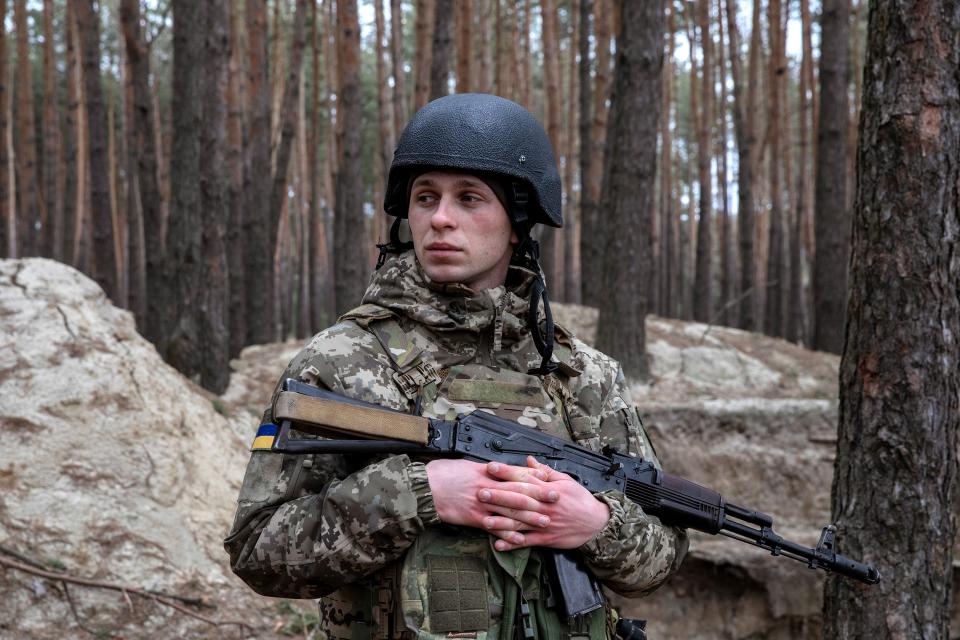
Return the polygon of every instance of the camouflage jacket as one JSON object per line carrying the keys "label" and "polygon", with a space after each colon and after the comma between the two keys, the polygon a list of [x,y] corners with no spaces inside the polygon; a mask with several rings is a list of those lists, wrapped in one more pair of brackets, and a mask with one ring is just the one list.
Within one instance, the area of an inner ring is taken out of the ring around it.
{"label": "camouflage jacket", "polygon": [[[561,368],[542,379],[525,373],[541,361],[525,323],[532,273],[511,266],[508,285],[475,292],[461,285],[438,285],[427,280],[411,251],[392,258],[374,275],[360,306],[342,317],[338,323],[316,335],[291,362],[281,378],[296,378],[338,393],[404,411],[418,408],[425,416],[450,418],[480,408],[598,450],[607,444],[644,458],[657,459],[630,400],[619,364],[558,328],[555,356]],[[493,551],[485,532],[444,525],[438,519],[423,461],[400,455],[360,460],[335,455],[293,456],[253,451],[242,486],[234,525],[225,542],[234,572],[262,595],[319,599],[327,635],[338,637],[337,624],[349,626],[349,601],[372,598],[374,609],[387,606],[384,597],[355,594],[349,584],[384,585],[383,574],[394,571],[390,589],[410,581],[402,603],[399,626],[444,630],[435,606],[432,621],[415,594],[429,592],[429,585],[416,585],[419,571],[427,575],[439,549],[465,557],[483,555],[486,563],[512,573],[518,560],[527,565],[530,553]],[[678,567],[687,549],[684,531],[664,526],[619,492],[596,494],[611,508],[608,526],[578,550],[595,576],[610,588],[626,596],[650,592]],[[494,580],[484,593],[493,611],[503,607],[503,584]],[[494,623],[481,638],[513,637]]]}

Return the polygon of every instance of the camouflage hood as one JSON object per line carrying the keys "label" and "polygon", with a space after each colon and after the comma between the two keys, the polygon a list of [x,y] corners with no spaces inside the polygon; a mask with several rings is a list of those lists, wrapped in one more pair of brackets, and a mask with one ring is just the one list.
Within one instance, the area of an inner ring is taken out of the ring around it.
{"label": "camouflage hood", "polygon": [[375,272],[362,300],[363,304],[374,304],[385,308],[402,318],[407,318],[435,333],[442,339],[464,339],[463,332],[479,335],[493,327],[494,344],[507,346],[530,337],[525,318],[529,305],[530,288],[535,276],[533,272],[511,264],[506,285],[478,291],[458,283],[444,284],[432,282],[422,269],[412,250],[401,254],[390,256],[379,271]]}

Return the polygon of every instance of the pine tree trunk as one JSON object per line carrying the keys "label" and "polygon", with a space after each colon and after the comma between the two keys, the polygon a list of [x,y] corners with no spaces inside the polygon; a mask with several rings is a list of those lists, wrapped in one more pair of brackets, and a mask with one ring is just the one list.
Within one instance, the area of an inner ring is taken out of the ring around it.
{"label": "pine tree trunk", "polygon": [[578,136],[579,154],[579,203],[576,234],[578,262],[577,260],[579,295],[580,302],[587,302],[587,293],[583,285],[583,278],[587,276],[585,262],[588,256],[583,253],[584,247],[583,233],[586,229],[586,210],[590,203],[587,184],[591,168],[592,155],[591,148],[591,124],[592,120],[591,107],[593,92],[592,92],[590,60],[591,22],[594,0],[580,0],[580,35],[578,44],[579,52],[578,70],[579,80],[578,94],[579,106]]}
{"label": "pine tree trunk", "polygon": [[[960,227],[960,165],[960,98],[956,81],[960,70],[960,5],[954,0],[933,0],[922,8],[895,3],[872,3],[869,20],[858,163],[857,197],[854,209],[846,335],[841,364],[838,444],[832,491],[832,519],[838,526],[838,552],[875,564],[883,578],[868,590],[853,582],[828,576],[824,593],[824,639],[949,638],[957,525],[956,503],[958,434],[960,427],[960,351],[956,342],[960,331],[960,263],[957,231]],[[828,46],[829,20],[846,17],[845,3],[824,16],[824,46]],[[827,111],[821,111],[821,125],[826,126]],[[821,101],[830,100],[824,83]],[[835,61],[824,55],[823,62],[832,67]],[[846,127],[846,113],[837,126]]]}
{"label": "pine tree trunk", "polygon": [[[123,90],[122,94],[123,146],[124,179],[126,187],[126,201],[125,205],[127,222],[126,244],[124,248],[127,265],[127,290],[128,308],[133,312],[139,331],[143,334],[146,323],[146,277],[145,244],[143,225],[143,213],[140,201],[136,167],[137,159],[137,132],[135,124],[135,104],[133,70],[132,60],[124,47],[119,48],[122,64]],[[122,17],[117,24],[121,41],[125,42],[125,27]]]}
{"label": "pine tree trunk", "polygon": [[361,140],[362,97],[360,83],[360,34],[356,0],[339,0],[337,16],[341,47],[338,52],[337,114],[346,124],[340,128],[338,145],[339,157],[336,187],[335,242],[334,264],[335,274],[335,295],[337,314],[343,313],[359,303],[365,290],[369,269],[367,262],[356,258],[357,254],[365,255],[365,247],[356,247],[356,239],[365,237],[364,227]]}
{"label": "pine tree trunk", "polygon": [[61,141],[59,117],[57,111],[59,94],[54,41],[54,0],[44,0],[43,21],[44,38],[43,99],[43,155],[44,201],[48,220],[44,230],[46,244],[43,254],[58,260],[63,261],[63,181],[60,169]]}
{"label": "pine tree trunk", "polygon": [[401,0],[391,0],[391,32],[390,45],[394,84],[392,94],[394,118],[394,131],[396,136],[400,135],[407,121],[406,76],[404,69],[405,59],[404,55],[403,20],[403,14]]}
{"label": "pine tree trunk", "polygon": [[226,171],[227,178],[226,195],[229,211],[226,240],[229,281],[229,354],[231,358],[238,356],[246,343],[247,331],[247,304],[246,300],[243,225],[244,215],[244,163],[245,97],[243,33],[239,6],[231,5],[229,21],[230,35],[230,57],[228,71],[227,110]]}
{"label": "pine tree trunk", "polygon": [[79,33],[82,44],[82,66],[89,138],[90,197],[92,210],[93,234],[93,254],[96,280],[111,299],[117,300],[118,288],[118,257],[115,247],[114,218],[110,201],[107,113],[100,73],[99,18],[93,7],[93,0],[79,0],[75,5]]}
{"label": "pine tree trunk", "polygon": [[[660,0],[641,2],[621,0],[622,24],[617,41],[616,64],[608,139],[611,145],[608,180],[603,195],[603,208],[610,233],[604,263],[604,304],[600,309],[597,332],[597,347],[619,360],[627,376],[644,379],[649,372],[646,356],[645,325],[652,272],[651,234],[656,158],[656,142],[661,98],[659,82],[663,60],[664,3]],[[621,260],[628,255],[638,256],[633,260]]]}
{"label": "pine tree trunk", "polygon": [[596,48],[596,68],[593,98],[591,109],[591,128],[589,136],[581,139],[590,147],[582,149],[581,153],[590,155],[586,184],[583,190],[581,248],[584,305],[599,306],[603,299],[600,292],[603,275],[603,257],[605,249],[604,225],[601,221],[599,203],[604,173],[604,154],[607,131],[608,108],[607,101],[610,95],[610,53],[609,49],[612,0],[594,0],[594,21]]}
{"label": "pine tree trunk", "polygon": [[150,68],[150,54],[140,32],[139,0],[122,0],[120,10],[127,56],[131,67],[131,78],[133,83],[135,146],[137,181],[142,212],[143,226],[145,273],[145,323],[139,326],[144,335],[155,345],[159,345],[163,334],[162,320],[163,288],[163,220],[161,207],[163,198],[158,181],[157,153],[152,100],[149,84]]}
{"label": "pine tree trunk", "polygon": [[300,83],[305,44],[305,26],[308,0],[297,0],[290,51],[289,60],[280,111],[281,115],[280,138],[276,153],[275,171],[273,175],[270,202],[271,220],[269,230],[272,237],[276,236],[283,204],[287,197],[288,178],[293,142],[297,132],[297,106],[299,97]]}
{"label": "pine tree trunk", "polygon": [[[559,44],[559,35],[557,23],[557,8],[554,0],[541,0],[542,40],[544,56],[544,67],[546,130],[558,162],[564,147],[561,139],[562,121],[561,107],[563,102],[561,91]],[[541,232],[542,266],[553,297],[562,302],[565,285],[563,281],[564,252],[563,233],[551,228],[543,228]]]}
{"label": "pine tree trunk", "polygon": [[448,87],[450,68],[450,62],[453,57],[451,29],[453,17],[453,0],[434,0],[434,26],[432,36],[432,48],[430,74],[430,86],[429,99],[433,100],[449,93]]}
{"label": "pine tree trunk", "polygon": [[714,89],[712,78],[713,65],[712,56],[712,39],[709,28],[710,21],[709,0],[697,0],[697,18],[703,62],[700,64],[701,78],[698,84],[701,98],[700,113],[696,114],[698,147],[697,160],[699,191],[699,218],[697,226],[697,244],[694,289],[694,320],[707,323],[710,319],[712,306],[712,197],[711,160],[712,144],[710,132],[713,119],[712,108]]}
{"label": "pine tree trunk", "polygon": [[388,73],[385,61],[385,50],[382,44],[385,30],[382,0],[375,0],[375,20],[377,37],[376,56],[378,123],[377,172],[378,182],[374,200],[374,213],[372,221],[372,237],[377,244],[387,242],[387,216],[382,210],[386,180],[394,151],[394,136],[391,127],[393,119],[387,78]]}
{"label": "pine tree trunk", "polygon": [[455,22],[457,59],[456,64],[456,93],[470,93],[473,87],[472,70],[473,51],[472,46],[473,22],[473,13],[474,9],[473,0],[461,0],[455,4]]}
{"label": "pine tree trunk", "polygon": [[850,224],[846,203],[846,138],[848,117],[848,53],[849,13],[847,0],[824,0],[821,29],[820,84],[820,109],[817,139],[815,214],[815,255],[813,280],[815,307],[813,348],[840,354],[843,348],[847,289]]}
{"label": "pine tree trunk", "polygon": [[734,315],[731,303],[734,297],[735,266],[734,262],[732,229],[729,207],[727,150],[728,146],[728,123],[729,103],[727,91],[727,68],[724,44],[724,30],[722,0],[716,0],[718,34],[717,51],[717,70],[721,81],[718,107],[719,131],[717,138],[718,180],[721,194],[720,307],[718,318],[719,323],[726,326],[733,326]]}
{"label": "pine tree trunk", "polygon": [[414,100],[412,112],[416,112],[429,101],[433,50],[433,33],[436,4],[435,0],[416,0],[415,15],[415,39],[416,45],[414,69]]}
{"label": "pine tree trunk", "polygon": [[173,97],[174,136],[171,163],[173,192],[167,258],[170,300],[176,311],[169,328],[165,351],[168,362],[187,376],[196,378],[202,386],[216,393],[223,392],[229,379],[229,347],[228,322],[229,280],[224,242],[228,215],[225,188],[227,173],[225,167],[226,107],[224,101],[229,73],[229,24],[227,0],[210,0],[204,3],[174,0],[174,38]]}
{"label": "pine tree trunk", "polygon": [[79,226],[78,218],[82,210],[80,206],[80,195],[83,191],[84,183],[80,181],[80,173],[86,152],[81,145],[81,126],[82,110],[80,106],[82,101],[78,38],[75,11],[76,0],[68,0],[67,6],[66,41],[66,67],[67,107],[65,117],[64,140],[62,161],[64,166],[65,181],[64,188],[64,260],[74,266],[78,265],[77,237]]}
{"label": "pine tree trunk", "polygon": [[673,194],[673,139],[671,129],[671,114],[674,78],[674,35],[676,11],[672,6],[668,6],[667,33],[667,48],[661,81],[663,94],[661,112],[660,202],[661,232],[660,266],[658,270],[660,277],[660,314],[669,317],[676,316],[677,312],[675,299],[676,293],[675,277],[677,256],[676,239],[677,216],[675,212]]}
{"label": "pine tree trunk", "polygon": [[577,197],[574,187],[575,168],[579,162],[578,155],[580,144],[578,137],[579,77],[579,67],[577,61],[577,52],[579,48],[581,11],[580,6],[585,0],[572,0],[570,10],[571,20],[569,46],[567,110],[567,131],[564,185],[568,195],[565,208],[564,258],[564,298],[568,303],[580,304],[581,297],[579,241],[580,225]]}
{"label": "pine tree trunk", "polygon": [[11,130],[8,120],[8,103],[9,99],[8,84],[7,45],[6,30],[7,0],[0,0],[0,256],[11,258],[17,257],[16,238],[16,226],[15,211],[12,205],[13,201],[11,190],[12,183],[9,177],[11,165],[11,159],[8,153],[7,142]]}
{"label": "pine tree trunk", "polygon": [[[322,46],[319,40],[321,30],[320,17],[315,3],[311,5],[313,17],[311,31],[312,61],[312,87],[310,120],[311,124],[308,148],[310,167],[311,196],[310,203],[310,235],[309,254],[311,258],[310,271],[311,297],[311,332],[316,332],[326,325],[332,310],[330,302],[332,295],[332,284],[329,277],[330,269],[324,209],[321,205],[321,172],[319,148],[322,135],[321,110],[321,68],[320,55]],[[326,82],[324,80],[323,95],[328,95]],[[330,193],[325,187],[322,195],[329,197]],[[326,147],[332,137],[329,133],[326,137]],[[323,29],[324,39],[327,42],[327,31]]]}
{"label": "pine tree trunk", "polygon": [[781,143],[781,108],[780,75],[785,72],[782,53],[784,40],[781,22],[781,0],[768,0],[768,22],[770,51],[768,85],[769,123],[769,141],[770,221],[767,254],[767,270],[764,332],[771,336],[784,336],[783,307],[785,285],[784,256],[783,211],[781,175],[781,166],[783,162]]}
{"label": "pine tree trunk", "polygon": [[[806,343],[806,304],[803,285],[803,237],[809,190],[808,172],[810,147],[809,138],[810,101],[807,81],[810,74],[808,67],[814,62],[806,56],[808,50],[804,47],[799,79],[798,114],[798,125],[799,151],[796,184],[796,200],[790,244],[790,287],[787,338],[799,344]],[[809,37],[810,19],[808,0],[799,0],[804,42]]]}
{"label": "pine tree trunk", "polygon": [[[493,89],[493,49],[490,44],[493,40],[490,34],[490,0],[477,0],[476,13],[476,38],[474,45],[478,51],[479,65],[476,91],[484,93],[491,93]],[[495,3],[500,0],[491,0]]]}
{"label": "pine tree trunk", "polygon": [[[736,111],[735,129],[738,143],[738,183],[739,187],[738,218],[738,241],[740,253],[740,293],[739,328],[750,331],[758,329],[758,302],[759,298],[755,239],[756,233],[756,197],[754,193],[758,153],[757,134],[759,111],[758,105],[760,42],[760,14],[762,6],[761,0],[754,0],[751,33],[748,55],[749,66],[745,101],[743,97],[743,84],[736,79],[740,65],[736,20],[736,0],[727,0],[728,28],[731,38],[731,57],[733,65]],[[741,125],[736,125],[738,119]]]}
{"label": "pine tree trunk", "polygon": [[16,40],[17,63],[15,67],[17,82],[17,119],[14,135],[17,175],[17,196],[20,248],[20,256],[39,255],[41,247],[41,234],[46,232],[42,211],[41,195],[38,189],[37,145],[32,82],[32,65],[30,61],[26,0],[14,0],[14,17]]}
{"label": "pine tree trunk", "polygon": [[[272,222],[273,215],[270,206],[271,172],[271,90],[269,75],[266,3],[261,0],[246,0],[245,17],[248,48],[247,70],[248,76],[247,88],[249,124],[245,163],[244,191],[245,195],[243,225],[247,308],[273,309],[275,305],[275,293],[273,289],[273,251],[276,227]],[[247,344],[263,344],[273,340],[272,318],[269,312],[247,314]]]}

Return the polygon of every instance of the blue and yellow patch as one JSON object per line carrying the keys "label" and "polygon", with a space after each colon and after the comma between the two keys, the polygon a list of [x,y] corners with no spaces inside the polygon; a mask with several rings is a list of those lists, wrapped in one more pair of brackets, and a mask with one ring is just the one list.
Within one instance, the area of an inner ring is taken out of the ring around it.
{"label": "blue and yellow patch", "polygon": [[278,431],[277,425],[270,423],[260,425],[256,434],[255,438],[251,447],[251,451],[260,450],[271,450]]}

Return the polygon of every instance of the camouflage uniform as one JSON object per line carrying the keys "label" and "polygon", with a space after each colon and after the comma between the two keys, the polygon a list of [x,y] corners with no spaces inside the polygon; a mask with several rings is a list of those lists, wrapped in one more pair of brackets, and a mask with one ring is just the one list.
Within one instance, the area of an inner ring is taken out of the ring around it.
{"label": "camouflage uniform", "polygon": [[[442,524],[437,515],[423,461],[400,455],[360,460],[331,455],[291,456],[258,451],[251,454],[232,531],[225,542],[234,571],[256,591],[269,596],[320,598],[321,626],[330,638],[378,637],[433,638],[449,637],[514,638],[519,596],[530,602],[539,637],[608,637],[605,611],[569,623],[544,606],[538,550],[496,551],[487,532]],[[419,408],[425,416],[447,418],[479,408],[598,450],[606,444],[655,461],[655,455],[629,397],[618,363],[559,329],[555,354],[561,368],[542,379],[525,373],[540,360],[524,321],[533,273],[512,266],[505,286],[475,292],[461,285],[429,283],[411,251],[391,258],[374,276],[361,305],[310,341],[283,374],[356,398],[407,411]],[[605,528],[578,550],[595,576],[606,586],[624,595],[651,592],[679,565],[687,546],[683,531],[664,526],[617,491],[595,495],[609,506],[611,517]]]}

